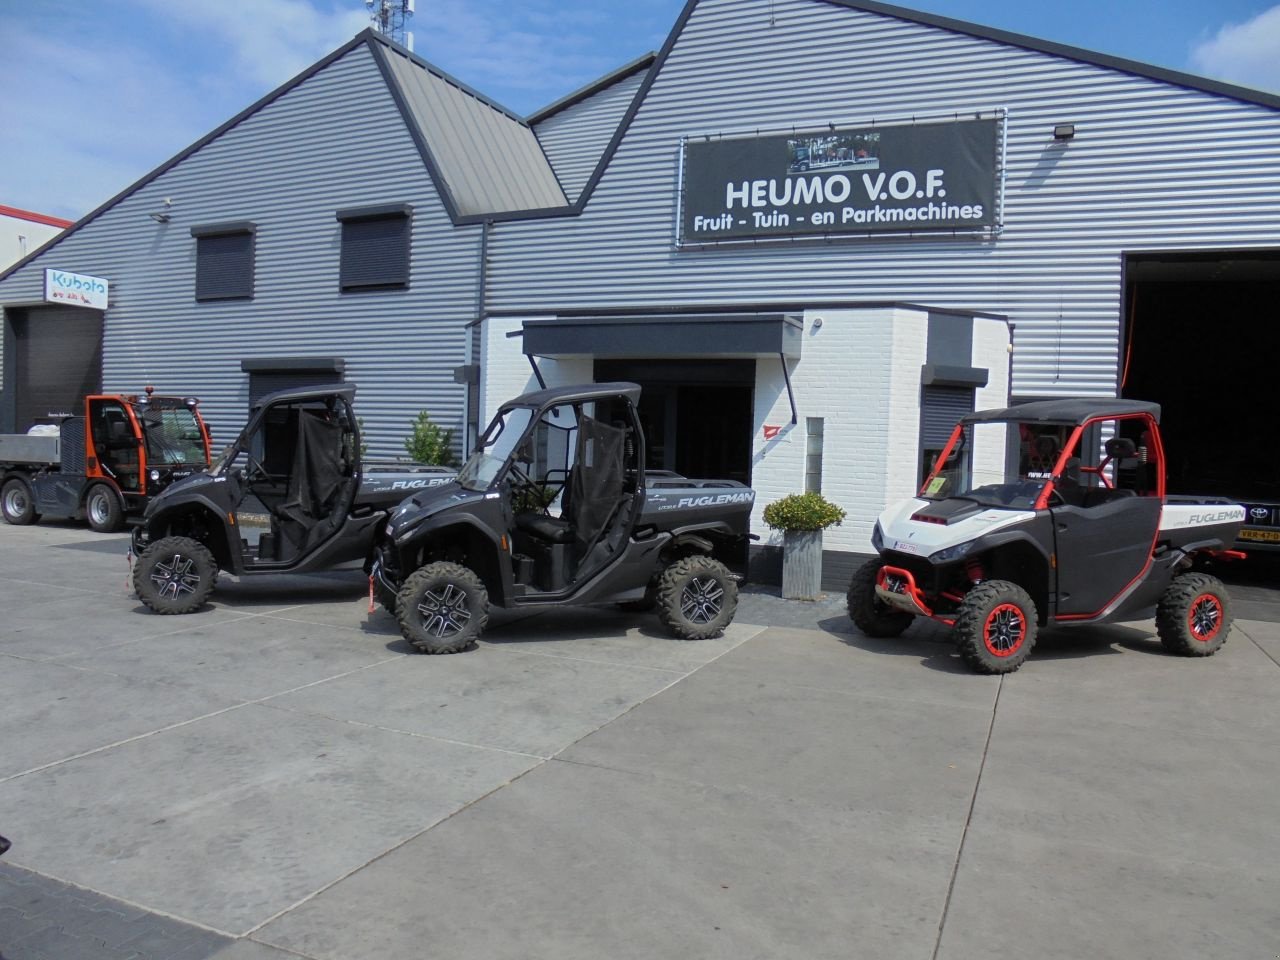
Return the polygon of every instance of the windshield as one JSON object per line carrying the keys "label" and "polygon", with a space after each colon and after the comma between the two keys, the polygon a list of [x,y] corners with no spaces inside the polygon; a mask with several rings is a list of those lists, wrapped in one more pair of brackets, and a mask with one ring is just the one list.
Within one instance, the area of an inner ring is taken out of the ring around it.
{"label": "windshield", "polygon": [[154,400],[144,406],[140,406],[140,418],[143,428],[148,460],[153,464],[205,464],[206,456],[203,434],[193,411],[184,405],[170,404]]}
{"label": "windshield", "polygon": [[501,410],[490,424],[480,441],[480,445],[459,472],[457,481],[463,488],[475,491],[487,490],[496,478],[524,434],[533,416],[533,410],[526,407],[514,407]]}
{"label": "windshield", "polygon": [[989,422],[963,425],[958,441],[946,458],[937,463],[921,489],[920,497],[932,500],[955,498],[968,499],[987,507],[1013,509],[1033,509],[1052,473],[1063,448],[1069,440],[1073,427],[1065,424]]}

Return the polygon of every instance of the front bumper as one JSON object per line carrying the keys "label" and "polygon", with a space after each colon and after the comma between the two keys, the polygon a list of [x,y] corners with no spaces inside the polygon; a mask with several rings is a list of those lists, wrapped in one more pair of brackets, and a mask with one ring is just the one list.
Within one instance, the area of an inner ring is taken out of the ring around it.
{"label": "front bumper", "polygon": [[877,574],[875,592],[878,600],[895,609],[916,615],[932,618],[936,615],[925,601],[923,592],[919,587],[912,572],[901,567],[883,566]]}

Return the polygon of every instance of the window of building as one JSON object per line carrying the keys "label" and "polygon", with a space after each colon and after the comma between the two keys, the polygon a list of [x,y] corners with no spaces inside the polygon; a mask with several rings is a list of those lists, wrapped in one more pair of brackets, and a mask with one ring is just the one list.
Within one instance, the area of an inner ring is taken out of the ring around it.
{"label": "window of building", "polygon": [[254,269],[256,225],[246,222],[238,222],[191,227],[191,234],[196,240],[196,276],[195,299],[199,301],[238,299],[252,299],[254,295]]}
{"label": "window of building", "polygon": [[821,493],[822,487],[822,473],[824,430],[824,418],[807,417],[806,425],[805,491]]}
{"label": "window of building", "polygon": [[406,204],[393,204],[381,206],[356,208],[337,211],[337,218],[342,224],[341,242],[340,289],[346,291],[397,288],[407,288],[409,284],[410,236],[412,207]]}

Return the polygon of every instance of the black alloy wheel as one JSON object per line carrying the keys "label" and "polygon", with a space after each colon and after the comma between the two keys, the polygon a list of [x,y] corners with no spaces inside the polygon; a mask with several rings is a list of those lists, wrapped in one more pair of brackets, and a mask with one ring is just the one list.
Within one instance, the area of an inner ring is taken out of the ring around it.
{"label": "black alloy wheel", "polygon": [[659,617],[667,629],[678,638],[690,640],[706,639],[719,636],[732,621],[737,608],[738,592],[736,580],[724,565],[708,556],[694,555],[678,560],[667,567],[660,576],[656,593]]}
{"label": "black alloy wheel", "polygon": [[190,613],[203,606],[217,583],[218,567],[212,553],[199,541],[186,537],[174,536],[161,539],[148,546],[134,564],[133,579],[135,591],[144,604],[157,613],[166,615]]}
{"label": "black alloy wheel", "polygon": [[487,625],[489,615],[487,588],[475,573],[462,565],[444,562],[434,562],[421,567],[406,579],[397,594],[396,611],[402,634],[419,652],[430,654],[449,654],[459,652],[473,646]]}

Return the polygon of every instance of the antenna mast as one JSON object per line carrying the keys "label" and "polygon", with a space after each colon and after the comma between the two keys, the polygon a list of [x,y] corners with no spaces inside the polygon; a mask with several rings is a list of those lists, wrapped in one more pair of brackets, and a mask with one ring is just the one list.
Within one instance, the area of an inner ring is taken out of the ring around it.
{"label": "antenna mast", "polygon": [[412,51],[414,43],[413,33],[406,28],[415,12],[415,0],[365,0],[365,4],[370,14],[370,20],[375,29],[383,35]]}

